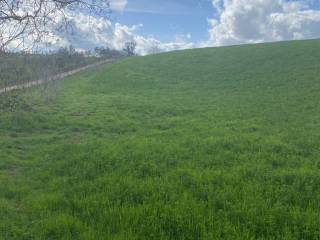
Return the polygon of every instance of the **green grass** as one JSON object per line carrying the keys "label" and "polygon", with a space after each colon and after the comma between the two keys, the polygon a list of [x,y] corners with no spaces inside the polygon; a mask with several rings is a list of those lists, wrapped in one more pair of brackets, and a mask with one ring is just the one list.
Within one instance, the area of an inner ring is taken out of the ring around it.
{"label": "green grass", "polygon": [[0,239],[161,239],[253,239],[320,239],[320,40],[312,40],[220,48],[190,50],[152,56],[131,58],[105,67],[98,71],[77,75],[59,83],[57,92],[45,98],[40,88],[27,91],[15,97],[16,108],[8,108],[4,98],[0,118]]}

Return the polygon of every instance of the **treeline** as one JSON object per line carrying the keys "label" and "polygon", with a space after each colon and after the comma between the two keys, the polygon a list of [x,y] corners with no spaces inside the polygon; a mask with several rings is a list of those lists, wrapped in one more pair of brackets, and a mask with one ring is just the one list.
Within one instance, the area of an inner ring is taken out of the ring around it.
{"label": "treeline", "polygon": [[44,79],[49,76],[57,74],[100,61],[104,59],[114,59],[123,57],[129,55],[129,54],[124,51],[111,50],[111,49],[104,47],[98,47],[92,52],[88,51],[84,52],[77,52],[74,47],[71,46],[66,48],[61,48],[56,51],[41,53],[31,53],[21,52],[17,53],[11,52],[0,52],[0,89],[7,87],[40,79]]}

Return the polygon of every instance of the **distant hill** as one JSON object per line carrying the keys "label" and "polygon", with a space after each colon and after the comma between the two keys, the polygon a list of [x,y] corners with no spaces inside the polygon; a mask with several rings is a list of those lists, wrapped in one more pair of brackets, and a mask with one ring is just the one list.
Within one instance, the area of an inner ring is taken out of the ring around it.
{"label": "distant hill", "polygon": [[188,50],[143,57],[132,57],[104,67],[98,70],[75,75],[59,83],[57,92],[49,98],[43,97],[40,88],[29,89],[15,96],[16,107],[10,110],[4,96],[0,117],[0,239],[182,239],[320,239],[320,207],[320,40],[311,40]]}

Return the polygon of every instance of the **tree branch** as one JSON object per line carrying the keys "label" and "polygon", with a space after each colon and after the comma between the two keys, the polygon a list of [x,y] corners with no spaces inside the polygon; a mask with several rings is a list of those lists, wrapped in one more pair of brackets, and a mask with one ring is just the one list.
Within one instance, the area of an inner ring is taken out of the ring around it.
{"label": "tree branch", "polygon": [[0,0],[0,51],[4,51],[10,44],[14,43],[18,45],[26,41],[30,44],[33,45],[40,42],[44,35],[49,31],[48,27],[57,23],[56,19],[64,19],[63,24],[67,26],[66,16],[66,12],[89,11],[91,15],[102,14],[108,16],[110,12],[109,0]]}

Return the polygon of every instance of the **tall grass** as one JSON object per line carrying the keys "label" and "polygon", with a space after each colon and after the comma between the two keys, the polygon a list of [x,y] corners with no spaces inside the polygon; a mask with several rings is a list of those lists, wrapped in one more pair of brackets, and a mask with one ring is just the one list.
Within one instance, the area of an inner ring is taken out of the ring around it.
{"label": "tall grass", "polygon": [[320,40],[194,50],[127,59],[96,71],[77,75],[59,83],[60,92],[48,102],[41,97],[40,91],[33,89],[19,95],[19,105],[12,112],[3,106],[0,116],[0,236],[5,239],[320,239],[320,131],[319,82],[320,64]]}

